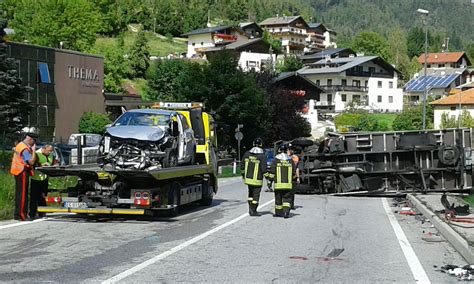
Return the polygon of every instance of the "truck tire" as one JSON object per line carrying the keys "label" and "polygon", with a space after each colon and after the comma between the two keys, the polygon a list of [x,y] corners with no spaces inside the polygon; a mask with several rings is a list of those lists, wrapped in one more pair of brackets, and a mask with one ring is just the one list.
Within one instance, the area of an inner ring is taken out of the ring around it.
{"label": "truck tire", "polygon": [[205,206],[211,206],[213,201],[214,194],[214,190],[212,186],[208,186],[208,188],[207,192],[203,193],[203,197],[202,198],[199,202],[200,205]]}
{"label": "truck tire", "polygon": [[169,193],[169,204],[174,206],[171,210],[170,208],[169,215],[170,217],[174,217],[178,215],[179,214],[180,194],[180,187],[179,183],[174,183],[171,187]]}

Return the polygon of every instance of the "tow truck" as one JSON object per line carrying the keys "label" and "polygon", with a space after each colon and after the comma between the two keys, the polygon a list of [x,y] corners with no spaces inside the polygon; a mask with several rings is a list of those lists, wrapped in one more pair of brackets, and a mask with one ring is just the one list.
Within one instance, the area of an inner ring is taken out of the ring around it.
{"label": "tow truck", "polygon": [[109,214],[144,215],[153,216],[159,211],[167,210],[172,217],[179,213],[179,206],[190,203],[197,202],[205,206],[210,206],[218,188],[217,177],[217,156],[215,152],[217,145],[217,139],[214,129],[214,122],[212,116],[203,110],[203,103],[165,103],[161,102],[152,106],[152,108],[175,110],[183,115],[193,130],[197,144],[195,154],[194,164],[164,168],[154,168],[141,170],[133,169],[119,169],[95,164],[55,167],[41,167],[36,169],[52,177],[76,176],[78,181],[75,187],[67,189],[67,197],[64,193],[50,192],[46,198],[47,206],[38,207],[39,212],[48,213]]}

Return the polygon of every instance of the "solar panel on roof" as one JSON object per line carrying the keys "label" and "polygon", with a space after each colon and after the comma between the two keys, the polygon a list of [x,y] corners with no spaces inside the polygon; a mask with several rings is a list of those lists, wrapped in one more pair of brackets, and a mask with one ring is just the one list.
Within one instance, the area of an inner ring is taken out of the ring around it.
{"label": "solar panel on roof", "polygon": [[460,75],[458,74],[448,74],[450,75],[438,76],[422,76],[413,79],[408,82],[405,87],[405,92],[422,92],[426,89],[446,88]]}

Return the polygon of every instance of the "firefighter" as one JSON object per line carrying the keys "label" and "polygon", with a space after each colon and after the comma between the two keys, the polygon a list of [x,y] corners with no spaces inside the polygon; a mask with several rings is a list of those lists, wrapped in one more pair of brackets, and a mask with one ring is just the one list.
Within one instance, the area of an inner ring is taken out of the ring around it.
{"label": "firefighter", "polygon": [[15,146],[10,173],[15,177],[15,204],[14,219],[23,221],[27,220],[28,189],[29,181],[29,177],[34,173],[32,168],[36,160],[36,142],[38,135],[34,133],[27,133],[24,140],[20,142]]}
{"label": "firefighter", "polygon": [[[34,175],[31,178],[30,194],[29,213],[31,219],[37,218],[37,210],[38,206],[46,206],[45,198],[47,194],[48,188],[48,176],[40,171],[35,171]],[[43,166],[52,166],[58,164],[58,161],[54,157],[52,153],[53,151],[53,146],[48,144],[44,146],[36,152],[37,160],[35,166],[39,167]],[[42,215],[40,212],[40,218]]]}
{"label": "firefighter", "polygon": [[[293,183],[299,184],[300,182],[300,176],[301,172],[300,165],[301,167],[300,158],[295,154],[294,153],[294,149],[293,149],[291,144],[290,143],[287,154],[291,159],[293,163],[293,165],[295,169],[295,174],[293,179]],[[295,211],[295,204],[294,206],[295,196],[295,192],[294,187],[291,191],[291,209]]]}
{"label": "firefighter", "polygon": [[275,212],[274,217],[281,217],[288,218],[290,213],[291,205],[291,194],[293,177],[295,173],[295,168],[291,159],[287,154],[288,148],[288,144],[281,144],[278,150],[279,154],[275,156],[275,157],[270,168],[270,178],[274,180],[275,203]]}
{"label": "firefighter", "polygon": [[245,153],[242,159],[243,163],[241,163],[241,170],[245,185],[248,185],[248,193],[249,215],[252,216],[257,216],[261,215],[257,211],[261,190],[263,183],[263,178],[266,173],[267,164],[266,157],[262,148],[263,143],[262,139],[256,138],[253,143],[253,147]]}

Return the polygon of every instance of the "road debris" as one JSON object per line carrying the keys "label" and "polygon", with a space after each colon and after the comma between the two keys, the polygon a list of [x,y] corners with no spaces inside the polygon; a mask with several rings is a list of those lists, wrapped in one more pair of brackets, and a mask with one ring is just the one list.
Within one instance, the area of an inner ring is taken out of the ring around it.
{"label": "road debris", "polygon": [[441,267],[440,272],[447,273],[454,276],[459,280],[464,281],[470,281],[474,280],[474,265],[467,265],[463,266],[451,265],[448,264]]}

